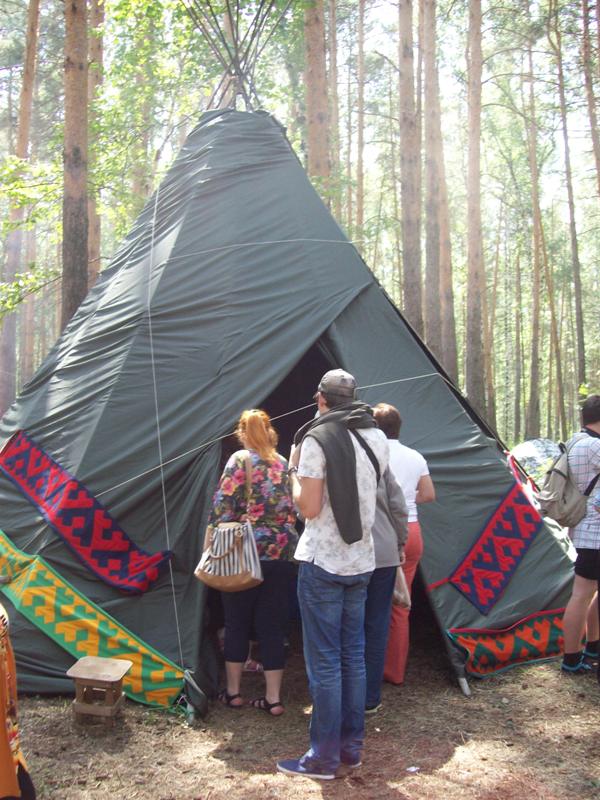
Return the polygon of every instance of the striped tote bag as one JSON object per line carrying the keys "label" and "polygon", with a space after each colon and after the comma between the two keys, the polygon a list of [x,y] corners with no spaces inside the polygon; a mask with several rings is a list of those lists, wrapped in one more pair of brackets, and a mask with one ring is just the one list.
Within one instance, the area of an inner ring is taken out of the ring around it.
{"label": "striped tote bag", "polygon": [[230,592],[243,591],[259,584],[263,581],[262,571],[251,523],[247,522],[220,523],[215,527],[209,526],[206,533],[205,548],[194,575],[205,584],[221,591]]}

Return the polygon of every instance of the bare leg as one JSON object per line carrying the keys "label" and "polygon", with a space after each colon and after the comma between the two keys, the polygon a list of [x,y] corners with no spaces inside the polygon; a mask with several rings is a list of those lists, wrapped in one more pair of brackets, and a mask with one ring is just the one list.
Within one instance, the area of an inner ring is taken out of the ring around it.
{"label": "bare leg", "polygon": [[598,603],[598,593],[590,605],[588,610],[586,628],[587,641],[597,641],[600,637],[600,627]]}
{"label": "bare leg", "polygon": [[572,593],[563,617],[564,645],[564,653],[575,653],[581,650],[583,634],[590,604],[597,587],[597,582],[575,575]]}
{"label": "bare leg", "polygon": [[[240,688],[243,664],[238,662],[227,662],[225,663],[227,690],[228,695],[235,695],[240,693]],[[231,706],[241,706],[244,702],[242,698],[237,698],[230,703]]]}
{"label": "bare leg", "polygon": [[[265,697],[268,703],[275,703],[280,702],[281,696],[281,687],[283,675],[283,669],[276,670],[265,670],[264,672],[266,687]],[[283,707],[278,707],[272,711],[273,715],[278,715],[283,713]]]}

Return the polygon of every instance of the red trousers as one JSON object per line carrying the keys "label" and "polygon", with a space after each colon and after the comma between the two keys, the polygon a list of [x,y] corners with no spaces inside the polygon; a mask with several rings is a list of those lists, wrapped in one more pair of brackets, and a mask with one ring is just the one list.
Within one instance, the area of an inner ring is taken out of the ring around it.
{"label": "red trousers", "polygon": [[[409,648],[409,618],[410,610],[393,605],[391,615],[390,627],[384,669],[384,680],[396,684],[403,684]],[[423,550],[423,544],[420,526],[418,522],[408,522],[408,538],[404,550],[406,558],[403,569],[408,587],[410,591]]]}

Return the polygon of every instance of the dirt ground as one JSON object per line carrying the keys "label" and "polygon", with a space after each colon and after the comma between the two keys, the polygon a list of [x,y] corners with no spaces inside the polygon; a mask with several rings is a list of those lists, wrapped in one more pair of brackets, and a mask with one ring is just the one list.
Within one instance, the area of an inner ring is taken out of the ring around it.
{"label": "dirt ground", "polygon": [[[82,726],[73,722],[69,698],[21,698],[20,709],[22,739],[40,800],[239,800],[291,798],[429,800],[598,800],[600,796],[600,689],[594,675],[579,677],[562,676],[557,662],[528,666],[482,681],[471,679],[472,698],[466,699],[455,684],[441,641],[429,632],[421,637],[416,630],[405,686],[384,685],[382,710],[368,719],[363,766],[329,783],[285,776],[275,772],[276,759],[300,756],[306,749],[310,702],[298,643],[293,645],[285,680],[285,715],[276,719],[247,706],[237,712],[214,703],[206,719],[190,728],[183,714],[153,710],[128,702],[123,716],[111,731],[96,724]],[[260,675],[245,677],[244,694],[248,699],[262,694]]]}

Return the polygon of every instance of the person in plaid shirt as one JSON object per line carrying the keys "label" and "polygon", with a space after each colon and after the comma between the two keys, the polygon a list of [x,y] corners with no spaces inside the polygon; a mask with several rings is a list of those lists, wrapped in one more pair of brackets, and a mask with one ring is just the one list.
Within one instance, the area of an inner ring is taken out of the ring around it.
{"label": "person in plaid shirt", "polygon": [[[584,656],[598,656],[598,625],[588,626],[588,641],[584,652],[581,647],[587,616],[595,594],[600,587],[600,481],[597,477],[600,472],[600,394],[588,396],[582,407],[582,430],[570,440],[568,460],[572,477],[581,492],[585,492],[596,478],[596,483],[590,494],[585,517],[569,532],[577,552],[573,589],[563,617],[564,644],[562,671],[573,674],[584,674],[592,669]],[[595,631],[595,641],[589,641],[590,629]],[[597,676],[600,682],[600,666]],[[597,602],[593,605],[597,611]]]}

